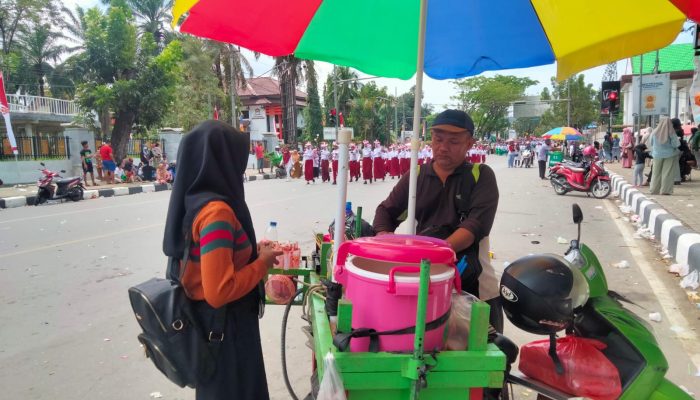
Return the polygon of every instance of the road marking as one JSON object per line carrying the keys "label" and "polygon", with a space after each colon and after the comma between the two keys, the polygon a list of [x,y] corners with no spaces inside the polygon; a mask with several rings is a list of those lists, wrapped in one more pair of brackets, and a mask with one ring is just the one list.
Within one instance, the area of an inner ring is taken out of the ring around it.
{"label": "road marking", "polygon": [[73,244],[79,243],[111,237],[142,230],[164,226],[164,222],[123,230],[114,232],[107,234],[92,236],[86,238],[56,243],[10,253],[1,254],[0,259],[34,252],[41,251]]}
{"label": "road marking", "polygon": [[[102,210],[123,207],[128,206],[124,204],[114,205],[102,207],[94,208],[83,209],[72,211],[68,211],[60,213],[51,214],[36,216],[20,218],[9,220],[0,221],[0,225],[1,224],[16,222],[21,222],[38,219],[81,213],[92,211]],[[153,203],[162,202],[162,200],[152,200],[144,202],[130,203],[128,205],[129,207],[134,206]]]}
{"label": "road marking", "polygon": [[683,329],[679,332],[675,332],[676,336],[689,355],[691,356],[691,361],[699,371],[700,369],[700,356],[693,354],[695,350],[688,347],[692,343],[697,342],[698,336],[692,329],[688,321],[678,310],[680,308],[658,275],[656,270],[650,264],[639,249],[635,242],[637,239],[633,239],[633,231],[630,226],[623,221],[619,216],[612,202],[604,201],[605,207],[621,234],[622,238],[629,247],[629,250],[640,270],[650,285],[666,317],[668,326],[675,326]]}

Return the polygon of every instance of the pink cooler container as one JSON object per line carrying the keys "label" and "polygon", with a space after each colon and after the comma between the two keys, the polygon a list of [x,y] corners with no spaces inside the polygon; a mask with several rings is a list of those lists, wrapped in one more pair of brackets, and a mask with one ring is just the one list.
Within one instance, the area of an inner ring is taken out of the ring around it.
{"label": "pink cooler container", "polygon": [[[426,317],[426,323],[436,320],[449,311],[451,303],[451,293],[456,284],[459,290],[460,281],[455,266],[455,255],[447,242],[435,238],[407,235],[385,235],[371,238],[362,238],[343,243],[340,247],[334,273],[335,279],[343,285],[345,296],[353,305],[352,329],[371,328],[379,332],[407,328],[415,325],[418,296],[420,261],[425,258],[431,261],[431,275]],[[407,352],[413,350],[414,334],[379,336],[379,351]],[[424,349],[430,351],[443,348],[446,324],[433,330],[426,331]],[[369,338],[352,338],[349,349],[354,352],[365,352],[369,350]]]}

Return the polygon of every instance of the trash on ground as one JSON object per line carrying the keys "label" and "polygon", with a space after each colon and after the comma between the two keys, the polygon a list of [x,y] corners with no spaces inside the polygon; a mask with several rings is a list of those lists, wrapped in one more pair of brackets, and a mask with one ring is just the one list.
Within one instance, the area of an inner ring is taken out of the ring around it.
{"label": "trash on ground", "polygon": [[613,264],[613,267],[620,269],[626,269],[630,267],[630,263],[626,260],[621,260],[620,262]]}
{"label": "trash on ground", "polygon": [[649,313],[649,319],[652,321],[657,322],[661,322],[662,318],[660,313],[659,312],[655,312],[653,313]]}
{"label": "trash on ground", "polygon": [[562,244],[567,244],[570,242],[567,239],[560,236],[560,237],[557,238],[557,243]]}
{"label": "trash on ground", "polygon": [[100,259],[106,259],[107,257],[108,256],[104,255],[100,257],[98,258]]}
{"label": "trash on ground", "polygon": [[686,276],[689,272],[689,268],[688,264],[680,264],[676,263],[669,266],[669,267],[668,271],[679,276]]}
{"label": "trash on ground", "polygon": [[596,206],[595,209],[603,209],[603,207],[601,206]]}
{"label": "trash on ground", "polygon": [[633,214],[630,218],[631,221],[634,222],[638,222],[639,220],[639,215],[635,214]]}
{"label": "trash on ground", "polygon": [[109,338],[104,338],[104,341],[107,342],[111,341],[111,339]]}
{"label": "trash on ground", "polygon": [[[690,291],[686,293],[689,300],[690,301],[694,303],[700,303],[700,296],[697,291]],[[700,307],[700,304],[698,304],[699,305]]]}
{"label": "trash on ground", "polygon": [[631,207],[627,205],[620,205],[619,208],[623,214],[631,214],[633,211]]}
{"label": "trash on ground", "polygon": [[60,223],[62,225],[67,223],[67,220],[61,220]]}
{"label": "trash on ground", "polygon": [[688,274],[681,280],[680,285],[682,288],[686,289],[697,290],[700,285],[698,281],[699,279],[699,275],[697,270],[695,270]]}
{"label": "trash on ground", "polygon": [[163,397],[161,393],[159,392],[152,392],[151,394],[150,392],[150,397],[153,398],[161,398]]}
{"label": "trash on ground", "polygon": [[687,204],[687,207],[694,207],[694,205],[692,204]]}
{"label": "trash on ground", "polygon": [[684,328],[683,328],[679,326],[671,326],[670,329],[672,331],[675,333],[681,333],[685,331]]}

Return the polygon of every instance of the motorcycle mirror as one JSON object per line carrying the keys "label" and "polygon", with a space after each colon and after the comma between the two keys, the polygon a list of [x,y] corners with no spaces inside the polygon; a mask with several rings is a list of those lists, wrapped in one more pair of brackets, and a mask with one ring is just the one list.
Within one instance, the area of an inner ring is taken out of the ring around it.
{"label": "motorcycle mirror", "polygon": [[41,167],[42,166],[44,166],[46,165],[42,162],[40,162]]}
{"label": "motorcycle mirror", "polygon": [[573,218],[573,222],[576,224],[580,224],[583,220],[583,214],[581,209],[579,205],[575,203],[572,206]]}

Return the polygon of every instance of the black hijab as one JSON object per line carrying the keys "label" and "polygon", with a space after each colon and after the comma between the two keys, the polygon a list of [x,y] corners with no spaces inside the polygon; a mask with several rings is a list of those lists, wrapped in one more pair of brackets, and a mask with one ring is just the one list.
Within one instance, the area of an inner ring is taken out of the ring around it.
{"label": "black hijab", "polygon": [[171,194],[164,235],[163,250],[167,256],[179,259],[183,258],[185,243],[184,233],[189,233],[193,222],[200,209],[208,203],[215,200],[224,201],[231,207],[251,242],[253,251],[251,261],[257,257],[255,234],[250,214],[244,196],[243,175],[247,166],[249,150],[249,138],[228,124],[218,121],[210,120],[200,124],[182,138],[178,151],[177,162],[178,170]]}

